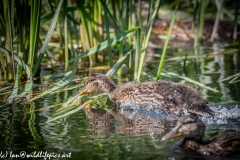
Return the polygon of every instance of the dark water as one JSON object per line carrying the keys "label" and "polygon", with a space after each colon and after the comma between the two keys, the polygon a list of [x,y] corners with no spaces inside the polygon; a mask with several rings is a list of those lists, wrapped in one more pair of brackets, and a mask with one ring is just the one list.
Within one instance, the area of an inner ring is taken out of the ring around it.
{"label": "dark water", "polygon": [[[191,152],[182,150],[176,143],[181,139],[176,139],[165,142],[160,142],[161,137],[173,127],[176,121],[170,117],[167,118],[156,112],[148,111],[135,112],[131,110],[111,110],[107,111],[103,109],[84,109],[66,117],[52,122],[46,122],[54,117],[59,107],[47,108],[43,110],[30,113],[25,113],[45,107],[64,102],[76,93],[77,89],[68,91],[64,91],[46,96],[29,104],[24,104],[24,102],[16,102],[10,105],[2,104],[0,110],[0,158],[10,159],[17,156],[25,153],[34,156],[34,153],[43,156],[45,153],[53,155],[53,159],[112,159],[205,159],[219,159],[223,157],[204,156]],[[173,72],[182,76],[186,76],[198,82],[200,82],[219,91],[218,93],[189,82],[176,76],[172,77],[161,76],[164,79],[187,84],[198,90],[202,97],[208,100],[216,114],[215,118],[202,117],[207,129],[204,138],[207,139],[215,135],[226,132],[240,132],[240,85],[239,78],[234,78],[223,81],[223,79],[239,73],[240,69],[240,58],[238,50],[220,50],[216,51],[210,48],[206,48],[198,51],[196,56],[192,49],[181,51],[173,51],[169,53],[164,68],[169,72]],[[158,62],[151,62],[146,65],[142,79],[144,81],[150,80],[157,75]],[[57,157],[59,156],[65,156],[65,158]],[[232,79],[233,83],[229,83]]]}

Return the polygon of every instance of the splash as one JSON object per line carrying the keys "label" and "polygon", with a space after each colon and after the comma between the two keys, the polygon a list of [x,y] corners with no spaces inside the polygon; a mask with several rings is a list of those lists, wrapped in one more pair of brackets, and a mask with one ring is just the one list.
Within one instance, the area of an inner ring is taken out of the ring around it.
{"label": "splash", "polygon": [[174,116],[168,111],[160,109],[159,107],[153,104],[145,105],[137,105],[131,102],[124,102],[119,105],[121,112],[124,116],[130,119],[135,119],[137,115],[140,115],[144,117],[145,118],[153,118],[171,121],[174,120],[176,120],[176,117]]}
{"label": "splash", "polygon": [[240,105],[234,104],[236,105],[214,105],[210,107],[215,113],[214,117],[207,117],[207,115],[204,115],[202,118],[203,122],[207,125],[224,125],[229,124],[236,125],[240,125]]}
{"label": "splash", "polygon": [[[127,102],[123,103],[120,103],[119,108],[120,106],[121,113],[126,117],[130,119],[134,119],[139,115],[140,115],[146,118],[163,119],[161,120],[173,121],[177,120],[177,117],[173,116],[169,111],[166,111],[161,109],[157,106],[153,104],[150,104],[146,106],[142,105],[142,106],[137,105],[131,102]],[[201,117],[205,125],[228,125],[226,124],[235,125],[240,125],[240,105],[236,104],[232,105],[213,105],[210,107],[215,113],[214,117],[210,117],[208,116],[210,115],[206,114],[202,117]],[[189,114],[185,108],[184,113],[185,115],[189,115]]]}

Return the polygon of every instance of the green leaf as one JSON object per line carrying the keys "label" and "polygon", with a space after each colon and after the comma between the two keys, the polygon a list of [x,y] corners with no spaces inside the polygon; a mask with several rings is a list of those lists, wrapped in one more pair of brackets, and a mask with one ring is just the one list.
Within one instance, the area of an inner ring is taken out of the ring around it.
{"label": "green leaf", "polygon": [[67,72],[62,80],[61,80],[54,85],[55,86],[50,89],[45,91],[41,94],[34,97],[27,102],[31,102],[41,97],[47,95],[45,94],[49,94],[58,89],[66,85],[71,82],[71,79],[72,81],[74,75],[73,75],[72,71],[68,72]]}
{"label": "green leaf", "polygon": [[126,58],[130,55],[132,51],[131,51],[127,53],[117,61],[115,65],[106,73],[106,76],[110,77],[114,75],[122,65]]}
{"label": "green leaf", "polygon": [[160,79],[160,77],[162,70],[164,62],[164,59],[165,57],[168,44],[171,34],[172,30],[175,20],[176,15],[178,8],[179,4],[179,0],[178,0],[176,5],[175,9],[170,25],[167,36],[167,39],[166,39],[162,53],[162,54],[159,66],[157,74],[157,79]]}
{"label": "green leaf", "polygon": [[205,85],[205,84],[200,83],[194,80],[187,77],[185,77],[175,73],[166,71],[167,70],[162,70],[166,73],[161,72],[161,75],[169,77],[170,76],[172,76],[183,79],[189,82],[197,85],[201,87],[205,88],[214,92],[219,92],[219,91],[210,87]]}
{"label": "green leaf", "polygon": [[93,101],[94,100],[90,100],[81,105],[77,108],[66,113],[53,118],[47,121],[48,122],[56,121],[57,120],[65,117],[69,115],[73,114],[77,112],[87,105],[87,104],[91,104]]}
{"label": "green leaf", "polygon": [[20,70],[19,66],[18,64],[16,74],[16,78],[14,83],[14,87],[12,92],[10,96],[8,98],[8,102],[12,102],[15,97],[16,97],[18,93],[18,88],[19,78],[20,72],[19,74]]}
{"label": "green leaf", "polygon": [[[6,49],[0,46],[0,51],[1,51],[5,54],[10,57],[13,57],[16,62],[18,62],[18,65],[21,65],[25,71],[26,71],[28,80],[27,81],[23,91],[20,95],[16,96],[17,97],[23,96],[27,94],[31,95],[32,91],[32,87],[33,83],[31,73],[29,68],[25,62],[20,58],[16,55],[15,55]],[[15,97],[11,97],[12,100]]]}
{"label": "green leaf", "polygon": [[45,39],[43,43],[43,45],[40,50],[39,52],[40,54],[37,60],[36,64],[34,68],[33,74],[34,76],[40,66],[40,64],[43,58],[43,54],[44,54],[48,45],[53,34],[54,29],[56,25],[56,21],[57,22],[60,11],[62,4],[63,0],[60,0],[58,4],[58,6],[56,10],[50,26]]}
{"label": "green leaf", "polygon": [[69,59],[69,63],[73,62],[79,59],[90,55],[103,50],[104,49],[105,49],[110,46],[115,44],[120,41],[129,36],[139,28],[137,27],[135,28],[134,28],[124,32],[121,34],[117,36],[103,42],[87,51],[74,58],[73,57],[70,61]]}
{"label": "green leaf", "polygon": [[[151,14],[150,9],[152,7],[149,7],[148,15],[148,19],[146,28],[145,35],[141,51],[141,54],[139,64],[138,71],[137,80],[140,80],[140,78],[142,71],[144,60],[146,52],[146,50],[149,40],[152,29],[153,24],[158,12],[159,8],[160,8],[161,0],[157,0],[155,4],[154,10],[152,15],[150,19],[150,12]],[[152,6],[152,1],[154,0],[151,0],[149,5]]]}

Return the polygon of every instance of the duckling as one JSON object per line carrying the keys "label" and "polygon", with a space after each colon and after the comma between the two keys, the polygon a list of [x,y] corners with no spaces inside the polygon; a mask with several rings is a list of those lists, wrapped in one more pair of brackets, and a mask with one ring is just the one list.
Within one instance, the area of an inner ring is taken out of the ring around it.
{"label": "duckling", "polygon": [[141,83],[137,83],[135,82],[117,86],[113,81],[103,74],[98,73],[92,75],[86,79],[86,89],[81,93],[85,94],[95,92],[103,92],[108,93],[110,100],[118,104],[125,103],[130,103],[139,106],[143,109],[147,106],[150,105],[158,107],[158,108],[171,113],[176,116],[181,116],[186,114],[186,112],[202,116],[206,113],[213,117],[215,111],[212,111],[208,105],[208,102],[199,96],[197,92],[193,89],[185,85],[179,83],[175,83],[166,81],[153,81]]}
{"label": "duckling", "polygon": [[180,118],[174,128],[168,133],[164,136],[162,137],[161,141],[164,141],[168,139],[177,137],[182,136],[186,137],[185,138],[181,140],[180,144],[183,148],[187,150],[191,150],[197,152],[201,154],[215,155],[220,156],[239,156],[240,154],[240,134],[238,133],[227,133],[218,135],[209,140],[203,141],[202,138],[204,134],[205,130],[205,127],[203,123],[197,116],[193,115],[188,115],[190,116],[182,117]]}

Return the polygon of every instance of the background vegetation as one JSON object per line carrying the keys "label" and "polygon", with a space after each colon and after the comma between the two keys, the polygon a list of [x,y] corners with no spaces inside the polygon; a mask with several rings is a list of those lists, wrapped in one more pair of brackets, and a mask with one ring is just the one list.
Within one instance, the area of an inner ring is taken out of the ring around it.
{"label": "background vegetation", "polygon": [[[68,71],[72,71],[70,74],[74,75],[78,68],[85,68],[97,66],[99,64],[104,64],[110,67],[107,75],[111,76],[117,72],[121,78],[123,62],[127,66],[129,74],[135,79],[139,80],[142,73],[146,51],[155,19],[164,18],[157,15],[160,8],[176,10],[170,16],[171,21],[160,62],[158,72],[156,76],[158,80],[160,77],[168,44],[178,8],[179,1],[168,0],[151,0],[147,1],[135,0],[130,1],[126,0],[99,0],[95,1],[91,0],[79,1],[58,0],[50,1],[40,0],[36,1],[32,0],[24,0],[20,1],[16,0],[2,0],[0,7],[0,31],[1,35],[0,48],[0,58],[1,62],[0,79],[5,82],[14,82],[14,87],[9,99],[10,102],[14,98],[32,94],[33,80],[39,80],[40,73],[41,69],[51,68],[52,69],[56,66],[62,68],[60,72],[64,73],[67,80],[71,81],[72,76],[70,76]],[[234,22],[233,39],[237,40],[238,11],[239,1],[230,1],[216,0],[215,2],[208,0],[195,0],[193,1],[180,1],[178,19],[182,18],[181,15],[187,16],[193,19],[192,28],[197,30],[193,47],[196,47],[203,42],[204,31],[204,21],[209,18],[215,19],[214,28],[212,32],[211,41],[213,41],[219,24],[219,19],[230,19]],[[24,89],[19,93],[20,88]],[[147,4],[147,7],[142,7]]]}

